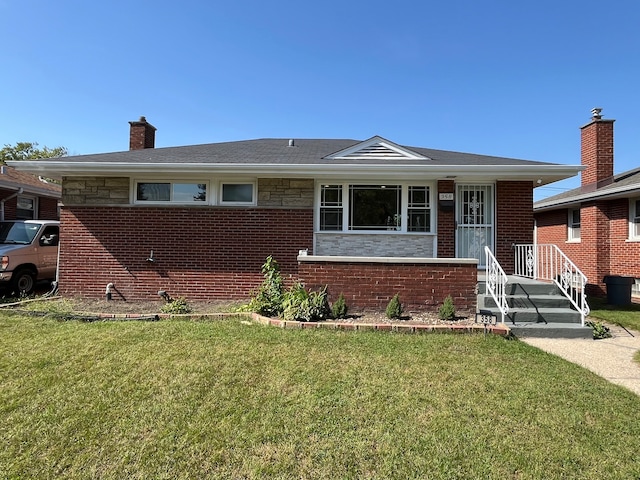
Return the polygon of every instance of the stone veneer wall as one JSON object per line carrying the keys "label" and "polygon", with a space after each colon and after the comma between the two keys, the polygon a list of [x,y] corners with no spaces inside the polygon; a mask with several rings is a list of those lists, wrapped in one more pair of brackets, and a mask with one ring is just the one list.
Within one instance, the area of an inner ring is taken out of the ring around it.
{"label": "stone veneer wall", "polygon": [[130,203],[130,179],[127,177],[64,177],[62,184],[62,203],[66,205],[125,205]]}
{"label": "stone veneer wall", "polygon": [[430,258],[434,257],[434,251],[435,235],[387,234],[352,234],[330,233],[316,233],[315,255],[331,255],[360,257],[365,256],[376,257],[380,256],[389,257],[407,257]]}
{"label": "stone veneer wall", "polygon": [[258,179],[258,206],[263,207],[282,207],[293,208],[297,207],[306,208],[313,208],[314,198],[314,181],[305,179],[286,179],[271,178],[267,179]]}

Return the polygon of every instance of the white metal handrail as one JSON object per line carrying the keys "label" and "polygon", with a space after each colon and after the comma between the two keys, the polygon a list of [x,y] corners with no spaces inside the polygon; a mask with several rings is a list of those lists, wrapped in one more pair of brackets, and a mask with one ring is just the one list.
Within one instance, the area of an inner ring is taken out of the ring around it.
{"label": "white metal handrail", "polygon": [[515,265],[514,274],[538,280],[551,281],[556,284],[581,315],[581,322],[584,327],[585,319],[590,311],[586,298],[585,288],[587,283],[587,278],[575,264],[554,244],[524,244],[515,246]]}
{"label": "white metal handrail", "polygon": [[505,323],[505,316],[509,310],[506,297],[506,284],[509,279],[488,246],[485,246],[486,268],[486,286],[487,290],[491,295],[501,313],[501,322]]}

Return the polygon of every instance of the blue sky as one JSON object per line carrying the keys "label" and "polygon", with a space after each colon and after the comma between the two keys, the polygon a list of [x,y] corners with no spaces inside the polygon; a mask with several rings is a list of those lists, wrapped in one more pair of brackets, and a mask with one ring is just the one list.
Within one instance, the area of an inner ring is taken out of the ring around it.
{"label": "blue sky", "polygon": [[[398,144],[579,165],[579,127],[589,121],[591,107],[602,107],[604,118],[615,118],[615,172],[622,172],[640,165],[640,3],[636,0],[539,0],[531,3],[510,0],[388,1],[325,0],[321,2],[279,0],[175,1],[0,0],[0,42],[4,67],[0,80],[0,145],[30,140],[49,147],[66,146],[72,155],[127,150],[129,122],[143,115],[157,127],[157,147],[270,137],[366,139],[378,134]],[[578,178],[537,191],[536,200],[578,185]]]}

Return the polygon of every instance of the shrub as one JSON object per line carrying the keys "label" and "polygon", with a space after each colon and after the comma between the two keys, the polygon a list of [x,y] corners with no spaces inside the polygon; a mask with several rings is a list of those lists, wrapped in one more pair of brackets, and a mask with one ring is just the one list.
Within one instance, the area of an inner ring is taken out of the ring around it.
{"label": "shrub", "polygon": [[438,315],[441,320],[453,320],[455,317],[455,309],[453,301],[451,295],[448,295],[445,299],[442,306],[439,309]]}
{"label": "shrub", "polygon": [[162,313],[171,314],[186,314],[192,311],[185,298],[179,297],[180,298],[173,299],[164,304],[160,309]]}
{"label": "shrub", "polygon": [[332,314],[333,318],[339,319],[343,319],[347,317],[348,308],[343,293],[340,293],[338,299],[333,303],[332,308]]}
{"label": "shrub", "polygon": [[586,325],[592,328],[593,334],[593,339],[600,339],[611,338],[612,336],[611,332],[609,327],[598,321],[586,321]]}
{"label": "shrub", "polygon": [[402,316],[403,308],[397,293],[390,301],[386,308],[385,315],[386,313],[387,318],[392,319],[398,319]]}
{"label": "shrub", "polygon": [[268,256],[261,269],[264,279],[256,294],[251,300],[248,306],[250,310],[266,316],[279,316],[282,312],[282,306],[284,290],[284,284],[280,272],[280,268],[277,262],[272,256]]}
{"label": "shrub", "polygon": [[314,321],[323,320],[329,317],[331,313],[327,298],[326,287],[319,291],[307,291],[302,284],[298,283],[290,288],[283,296],[282,309],[282,316],[283,320]]}

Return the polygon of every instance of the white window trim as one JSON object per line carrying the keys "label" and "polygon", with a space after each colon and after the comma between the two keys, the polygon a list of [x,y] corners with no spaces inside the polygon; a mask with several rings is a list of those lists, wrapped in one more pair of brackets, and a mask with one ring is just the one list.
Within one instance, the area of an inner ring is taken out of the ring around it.
{"label": "white window trim", "polygon": [[[637,197],[629,199],[629,222],[628,237],[628,241],[640,241],[640,232],[636,236],[636,225],[640,225],[640,212],[636,212],[636,203],[640,201],[640,198]],[[637,216],[637,222],[635,221]],[[637,228],[640,230],[640,227]]]}
{"label": "white window trim", "polygon": [[[253,206],[257,205],[257,181],[253,180],[248,181],[246,180],[222,180],[218,182],[218,204],[226,206]],[[252,200],[249,202],[243,202],[223,201],[223,185],[230,185],[228,184],[245,185],[252,185]]]}
{"label": "white window trim", "polygon": [[[314,233],[325,234],[374,235],[381,235],[398,234],[432,236],[436,235],[435,227],[436,223],[437,206],[436,195],[436,187],[434,182],[410,182],[377,180],[365,181],[357,181],[337,182],[332,180],[316,181],[315,192],[314,219]],[[401,215],[402,221],[400,230],[349,230],[349,215],[350,203],[349,186],[356,185],[386,185],[397,185],[401,187]],[[413,231],[407,231],[408,199],[408,186],[421,186],[428,187],[430,204],[428,209],[430,213],[430,222],[429,231],[425,232]],[[342,230],[320,230],[321,189],[323,185],[338,185],[342,187],[342,197],[343,221]]]}
{"label": "white window trim", "polygon": [[578,232],[578,236],[575,235],[576,229],[573,222],[573,212],[577,210],[581,213],[580,208],[570,208],[567,212],[567,243],[581,243],[581,226],[582,220],[580,217],[580,226],[577,231]]}

